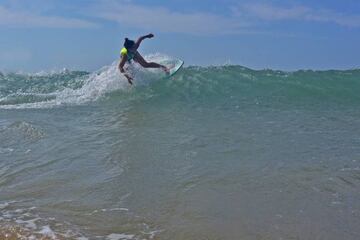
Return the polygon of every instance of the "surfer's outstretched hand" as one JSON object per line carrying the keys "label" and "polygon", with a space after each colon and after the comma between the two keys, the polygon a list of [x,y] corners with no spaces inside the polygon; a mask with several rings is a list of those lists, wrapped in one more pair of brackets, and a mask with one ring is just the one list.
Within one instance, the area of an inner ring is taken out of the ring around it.
{"label": "surfer's outstretched hand", "polygon": [[132,82],[133,78],[127,74],[125,74],[126,79],[127,77],[128,83],[132,85],[133,83]]}
{"label": "surfer's outstretched hand", "polygon": [[154,36],[155,35],[151,33],[146,36],[149,38],[153,38]]}

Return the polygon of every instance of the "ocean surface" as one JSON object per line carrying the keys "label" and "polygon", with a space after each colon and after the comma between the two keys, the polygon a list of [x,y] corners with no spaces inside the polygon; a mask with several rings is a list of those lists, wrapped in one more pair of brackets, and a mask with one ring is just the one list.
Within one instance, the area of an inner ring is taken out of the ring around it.
{"label": "ocean surface", "polygon": [[[107,240],[164,239],[182,240],[323,239],[360,240],[360,70],[299,71],[289,72],[270,70],[254,70],[240,66],[185,67],[171,78],[163,78],[159,72],[143,70],[134,65],[135,85],[131,87],[119,73],[116,62],[95,72],[74,71],[66,70],[53,72],[25,73],[0,73],[0,239],[103,239]],[[165,57],[154,55],[147,58],[163,61]]]}

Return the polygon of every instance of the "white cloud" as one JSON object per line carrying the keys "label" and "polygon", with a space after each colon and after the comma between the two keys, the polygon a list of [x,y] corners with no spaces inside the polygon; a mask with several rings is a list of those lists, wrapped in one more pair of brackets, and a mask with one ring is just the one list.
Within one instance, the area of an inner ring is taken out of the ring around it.
{"label": "white cloud", "polygon": [[318,10],[303,6],[284,7],[280,7],[268,4],[260,3],[253,3],[249,4],[245,4],[241,6],[233,8],[235,15],[249,18],[250,17],[263,20],[277,21],[284,20],[299,20],[317,22],[334,23],[342,26],[349,27],[360,27],[360,15],[348,15],[329,10],[323,9]]}
{"label": "white cloud", "polygon": [[328,10],[323,10],[319,11],[310,13],[305,16],[305,19],[310,21],[327,22],[332,22],[342,26],[355,28],[360,27],[360,15],[347,15]]}
{"label": "white cloud", "polygon": [[305,7],[299,6],[287,8],[283,8],[272,6],[267,4],[263,4],[256,3],[252,4],[247,4],[242,7],[241,11],[246,11],[249,15],[258,17],[265,20],[274,20],[295,19],[300,19],[309,12],[310,9]]}
{"label": "white cloud", "polygon": [[196,12],[188,13],[173,11],[163,7],[147,7],[130,3],[128,1],[124,2],[105,1],[93,8],[93,16],[108,20],[117,22],[124,25],[148,30],[155,31],[181,33],[196,34],[200,35],[205,34],[229,34],[242,32],[249,25],[245,22],[237,18],[229,17],[203,12]]}
{"label": "white cloud", "polygon": [[15,27],[35,27],[58,28],[93,28],[98,26],[97,24],[87,21],[79,19],[71,18],[67,18],[52,16],[45,16],[32,14],[24,11],[20,11],[10,10],[4,7],[0,6],[0,26]]}

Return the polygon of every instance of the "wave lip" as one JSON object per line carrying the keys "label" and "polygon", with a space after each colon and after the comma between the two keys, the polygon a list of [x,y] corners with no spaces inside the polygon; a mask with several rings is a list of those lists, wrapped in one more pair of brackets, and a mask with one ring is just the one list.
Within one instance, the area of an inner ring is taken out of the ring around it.
{"label": "wave lip", "polygon": [[[5,75],[2,79],[7,80],[8,88],[2,89],[0,97],[0,108],[7,109],[38,108],[48,108],[65,105],[75,105],[91,101],[95,101],[107,91],[115,81],[115,64],[103,68],[97,72],[91,73],[76,71],[66,71],[59,73],[44,73],[31,75],[27,74],[24,75],[14,74]],[[15,84],[11,82],[17,82],[15,87]]]}

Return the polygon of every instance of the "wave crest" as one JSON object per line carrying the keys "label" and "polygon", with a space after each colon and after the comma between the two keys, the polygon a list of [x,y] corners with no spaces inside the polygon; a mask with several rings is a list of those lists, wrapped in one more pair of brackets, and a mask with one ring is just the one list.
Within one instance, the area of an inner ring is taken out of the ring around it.
{"label": "wave crest", "polygon": [[[360,102],[360,98],[358,94],[360,90],[360,70],[353,70],[339,71],[335,70],[325,71],[303,71],[289,72],[270,70],[253,70],[245,67],[232,65],[204,67],[191,66],[183,69],[172,80],[156,81],[162,78],[159,70],[149,69],[144,69],[136,64],[132,64],[128,69],[135,77],[135,87],[128,84],[124,76],[119,73],[117,60],[110,65],[92,73],[65,70],[58,72],[30,74],[11,73],[7,74],[0,74],[0,108],[7,109],[36,108],[49,108],[66,105],[77,105],[95,101],[109,93],[117,95],[123,95],[130,91],[134,93],[148,91],[156,95],[170,98],[174,96],[182,97],[191,101],[198,100],[224,99],[229,97],[238,101],[263,102],[269,103],[306,101],[308,103],[327,100],[345,102]],[[169,56],[158,54],[145,56],[148,61],[163,62],[171,60]]]}

